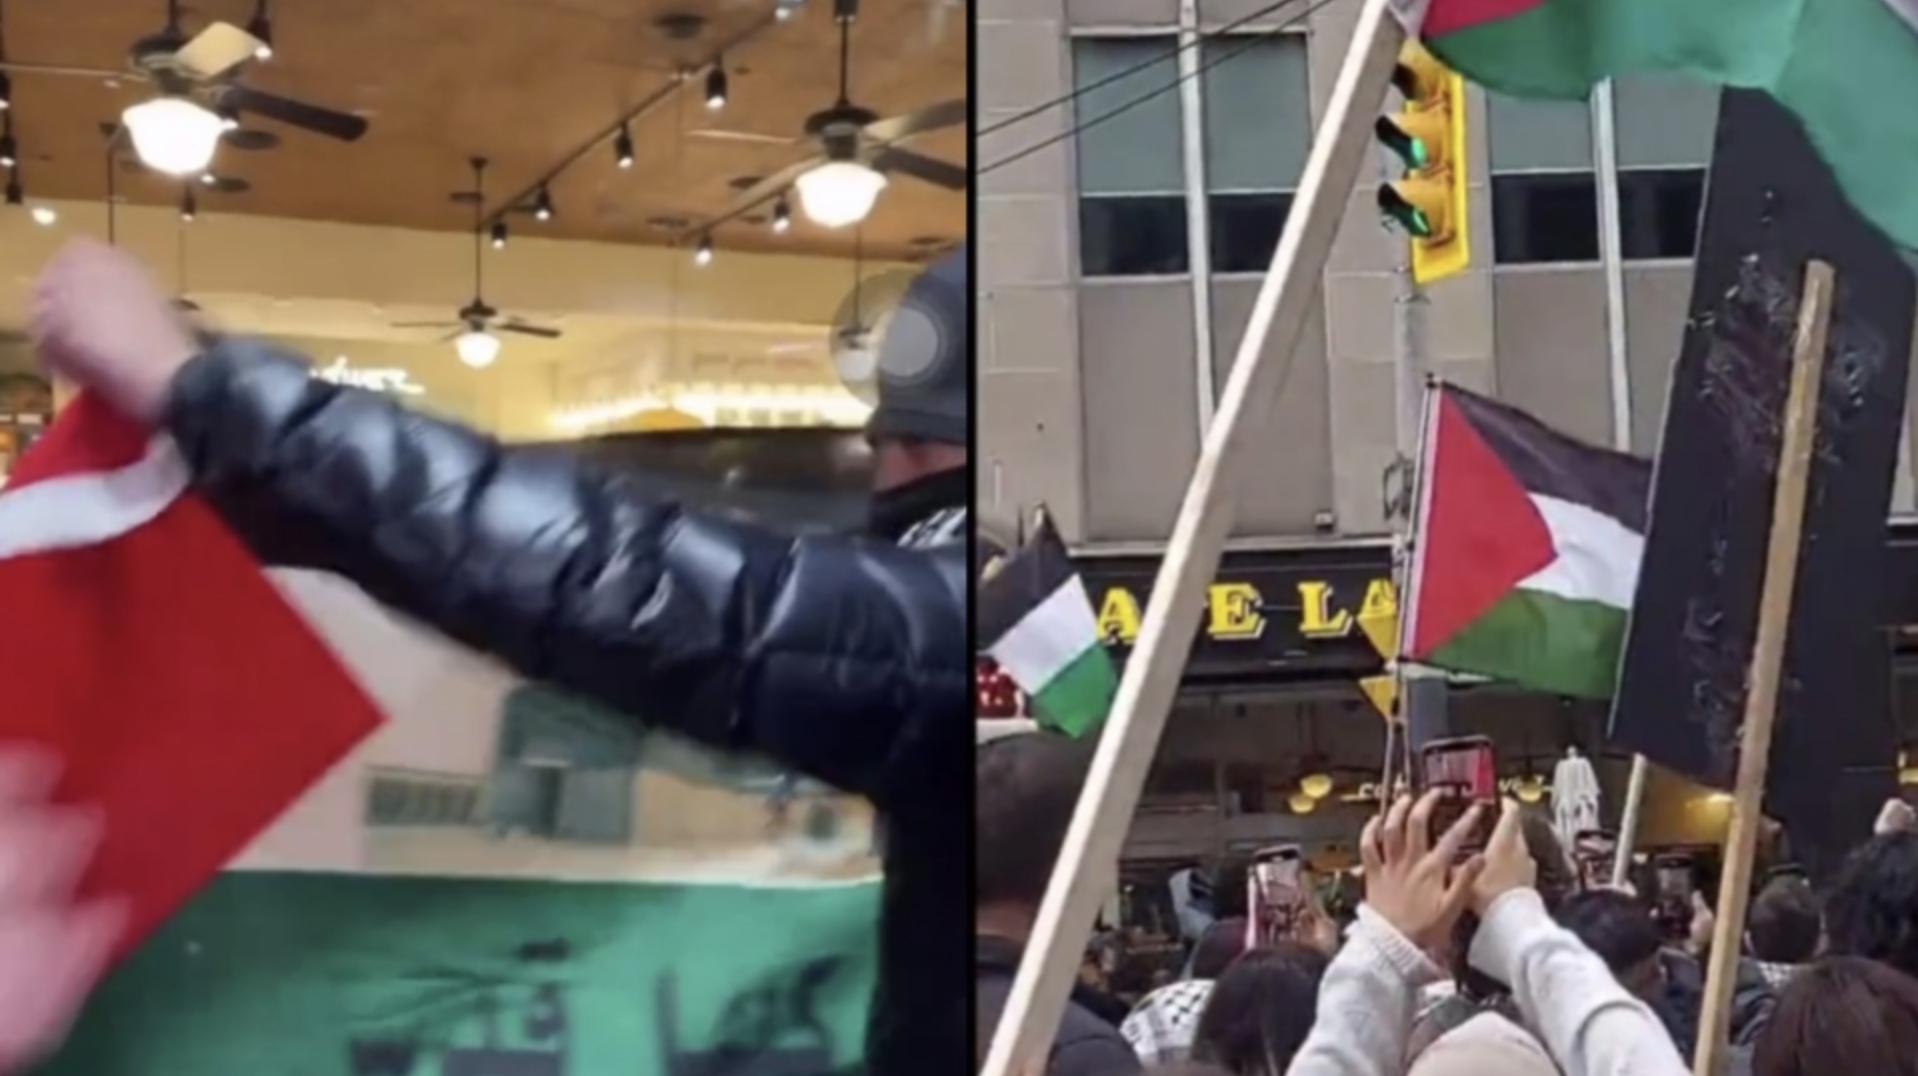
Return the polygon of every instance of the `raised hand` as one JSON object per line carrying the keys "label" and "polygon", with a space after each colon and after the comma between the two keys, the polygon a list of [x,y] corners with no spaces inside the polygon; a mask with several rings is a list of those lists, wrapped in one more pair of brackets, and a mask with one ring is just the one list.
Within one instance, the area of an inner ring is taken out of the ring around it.
{"label": "raised hand", "polygon": [[1433,790],[1414,803],[1409,797],[1400,797],[1383,816],[1374,816],[1361,834],[1360,851],[1364,869],[1367,905],[1419,948],[1434,949],[1444,942],[1473,895],[1473,884],[1486,864],[1478,855],[1463,864],[1455,862],[1480,813],[1475,805],[1434,843],[1430,833],[1431,818],[1440,796]]}

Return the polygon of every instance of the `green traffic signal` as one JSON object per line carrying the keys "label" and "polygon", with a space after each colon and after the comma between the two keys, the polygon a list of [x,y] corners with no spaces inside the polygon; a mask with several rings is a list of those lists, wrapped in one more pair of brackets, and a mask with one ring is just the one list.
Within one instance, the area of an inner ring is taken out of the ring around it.
{"label": "green traffic signal", "polygon": [[1424,141],[1408,132],[1390,117],[1381,117],[1375,123],[1375,137],[1398,156],[1409,171],[1423,170],[1430,162],[1430,154]]}
{"label": "green traffic signal", "polygon": [[1429,215],[1404,197],[1390,183],[1379,187],[1377,202],[1381,211],[1387,218],[1406,230],[1413,237],[1423,239],[1432,237],[1434,231]]}

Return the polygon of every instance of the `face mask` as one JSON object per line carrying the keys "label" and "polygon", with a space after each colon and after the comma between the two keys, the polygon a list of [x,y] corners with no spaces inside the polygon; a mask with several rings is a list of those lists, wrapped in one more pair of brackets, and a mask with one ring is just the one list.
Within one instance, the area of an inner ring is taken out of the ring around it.
{"label": "face mask", "polygon": [[868,533],[873,536],[895,541],[915,524],[938,511],[968,504],[970,497],[968,470],[961,467],[938,472],[873,495],[869,512]]}

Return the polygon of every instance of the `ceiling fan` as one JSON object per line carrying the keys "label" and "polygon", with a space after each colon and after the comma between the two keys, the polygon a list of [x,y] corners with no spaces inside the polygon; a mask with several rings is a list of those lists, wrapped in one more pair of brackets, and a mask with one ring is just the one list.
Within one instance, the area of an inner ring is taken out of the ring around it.
{"label": "ceiling fan", "polygon": [[112,79],[129,77],[154,84],[160,94],[127,108],[121,117],[142,162],[159,171],[184,176],[205,171],[222,136],[238,133],[239,116],[248,112],[343,141],[355,141],[368,131],[365,118],[258,90],[235,81],[242,64],[272,56],[264,1],[246,31],[217,20],[189,39],[183,31],[178,0],[167,0],[167,25],[158,33],[134,42],[127,71],[0,62],[0,68],[20,72]]}
{"label": "ceiling fan", "polygon": [[742,192],[718,219],[729,220],[791,187],[797,189],[802,208],[813,222],[832,229],[858,223],[868,215],[890,172],[903,174],[949,190],[964,190],[969,185],[967,168],[904,149],[902,143],[919,134],[964,123],[968,109],[964,99],[947,100],[907,114],[884,118],[852,102],[849,89],[850,33],[858,11],[858,0],[835,0],[834,14],[839,28],[839,95],[834,105],[807,118],[804,134],[789,141],[741,132],[702,130],[691,132],[695,137],[739,141],[771,141],[787,145],[816,146],[820,152],[764,178]]}
{"label": "ceiling fan", "polygon": [[853,266],[854,286],[835,314],[827,343],[835,371],[846,389],[869,406],[877,406],[878,394],[880,344],[895,312],[899,309],[916,277],[914,271],[890,270],[864,279],[862,250],[856,244]]}
{"label": "ceiling fan", "polygon": [[471,200],[474,208],[473,238],[475,290],[473,300],[456,312],[457,320],[442,322],[396,322],[394,328],[434,328],[451,330],[440,342],[452,341],[460,360],[473,368],[483,368],[492,364],[498,355],[502,343],[495,332],[508,332],[549,339],[559,338],[562,334],[559,330],[530,324],[513,317],[501,319],[500,312],[483,301],[483,173],[488,161],[482,157],[473,157],[471,163],[476,178]]}

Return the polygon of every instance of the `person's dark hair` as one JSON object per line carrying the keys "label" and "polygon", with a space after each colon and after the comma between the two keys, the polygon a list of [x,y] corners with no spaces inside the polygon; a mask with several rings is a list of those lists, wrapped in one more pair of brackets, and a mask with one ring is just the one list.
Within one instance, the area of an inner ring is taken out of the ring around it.
{"label": "person's dark hair", "polygon": [[1207,928],[1195,946],[1191,963],[1191,977],[1196,980],[1215,980],[1223,974],[1229,965],[1245,951],[1247,920],[1241,916],[1216,921]]}
{"label": "person's dark hair", "polygon": [[1835,955],[1854,955],[1882,961],[1909,975],[1918,975],[1918,834],[1899,832],[1874,837],[1848,856],[1825,906],[1824,926],[1830,952]]}
{"label": "person's dark hair", "polygon": [[992,740],[976,749],[975,835],[976,865],[974,893],[977,903],[1004,901],[1035,905],[1041,901],[1072,816],[1091,757],[1089,744],[1050,733],[1023,733]]}
{"label": "person's dark hair", "polygon": [[1635,897],[1612,890],[1593,890],[1571,896],[1562,903],[1556,914],[1557,921],[1600,957],[1615,974],[1619,975],[1657,955],[1663,943],[1656,923],[1645,905]]}
{"label": "person's dark hair", "polygon": [[1860,957],[1828,957],[1798,971],[1780,995],[1774,1012],[1757,1039],[1753,1061],[1754,1076],[1826,1076],[1831,1073],[1910,1073],[1918,1056],[1918,981],[1884,964]]}
{"label": "person's dark hair", "polygon": [[1216,1064],[1239,1076],[1282,1076],[1314,1023],[1319,985],[1329,960],[1320,951],[1294,942],[1246,951],[1215,983],[1194,1033],[1191,1060]]}
{"label": "person's dark hair", "polygon": [[1811,960],[1815,955],[1821,931],[1820,911],[1816,895],[1804,879],[1792,876],[1781,876],[1767,883],[1753,901],[1747,920],[1753,956],[1760,960],[1773,963],[1796,964]]}
{"label": "person's dark hair", "polygon": [[1144,1071],[1143,1076],[1235,1076],[1232,1072],[1215,1064],[1188,1060],[1150,1067]]}

